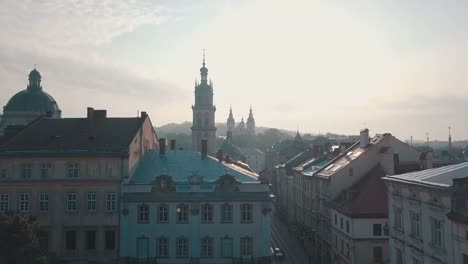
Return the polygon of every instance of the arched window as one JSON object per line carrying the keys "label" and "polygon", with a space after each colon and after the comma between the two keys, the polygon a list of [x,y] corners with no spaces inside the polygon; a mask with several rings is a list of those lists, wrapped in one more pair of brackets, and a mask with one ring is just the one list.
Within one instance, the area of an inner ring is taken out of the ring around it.
{"label": "arched window", "polygon": [[228,204],[223,204],[221,207],[221,223],[232,223],[232,205]]}
{"label": "arched window", "polygon": [[180,237],[176,239],[176,257],[181,258],[188,258],[188,248],[189,244],[188,243],[188,239],[185,237]]}
{"label": "arched window", "polygon": [[204,204],[203,206],[202,204],[202,220],[201,218],[202,223],[211,223],[213,220],[213,209],[212,205],[208,204]]}
{"label": "arched window", "polygon": [[169,243],[168,238],[167,238],[163,236],[157,239],[157,257],[165,258],[169,257]]}
{"label": "arched window", "polygon": [[148,223],[149,221],[149,206],[144,204],[138,207],[138,223]]}
{"label": "arched window", "polygon": [[208,258],[213,257],[213,238],[207,236],[207,237],[202,238],[201,241],[200,245],[201,247],[201,257],[204,258]]}
{"label": "arched window", "polygon": [[179,204],[176,209],[177,216],[176,219],[178,223],[187,223],[188,221],[189,213],[189,209],[188,205],[184,204]]}

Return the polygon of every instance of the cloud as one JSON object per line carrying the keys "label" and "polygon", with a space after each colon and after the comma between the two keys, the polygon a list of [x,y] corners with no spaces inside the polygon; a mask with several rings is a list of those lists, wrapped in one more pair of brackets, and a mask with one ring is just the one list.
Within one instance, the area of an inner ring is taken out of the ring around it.
{"label": "cloud", "polygon": [[46,1],[24,0],[5,0],[0,3],[0,30],[5,40],[15,45],[21,44],[27,47],[40,49],[44,48],[67,49],[71,47],[94,46],[109,42],[114,38],[126,32],[130,32],[141,25],[150,24],[161,24],[169,19],[169,11],[151,1],[144,0],[138,1],[124,1],[102,0],[91,1],[73,0],[54,0]]}
{"label": "cloud", "polygon": [[6,0],[0,2],[0,31],[2,35],[0,42],[0,79],[5,80],[0,103],[4,105],[10,96],[24,88],[27,83],[27,75],[35,63],[43,77],[43,86],[59,103],[65,116],[75,115],[82,112],[84,106],[99,105],[104,108],[113,108],[118,113],[123,113],[156,105],[164,106],[177,99],[184,98],[180,88],[168,81],[158,77],[157,73],[121,62],[105,59],[98,54],[97,49],[99,45],[107,44],[117,37],[145,25],[158,25],[171,20],[170,10],[152,1],[113,1],[109,0],[89,1],[74,0],[64,1],[60,0],[42,1],[26,0],[22,1]]}

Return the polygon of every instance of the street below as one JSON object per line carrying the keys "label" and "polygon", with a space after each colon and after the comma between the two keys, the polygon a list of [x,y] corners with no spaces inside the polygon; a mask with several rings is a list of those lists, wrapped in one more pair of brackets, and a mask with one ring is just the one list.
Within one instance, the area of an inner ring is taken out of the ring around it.
{"label": "street below", "polygon": [[273,263],[284,264],[309,264],[308,260],[307,255],[299,241],[295,237],[293,234],[288,231],[287,225],[283,222],[275,215],[273,218],[271,231],[272,243],[273,248],[277,247],[281,249],[286,257],[282,260],[278,260],[273,258]]}

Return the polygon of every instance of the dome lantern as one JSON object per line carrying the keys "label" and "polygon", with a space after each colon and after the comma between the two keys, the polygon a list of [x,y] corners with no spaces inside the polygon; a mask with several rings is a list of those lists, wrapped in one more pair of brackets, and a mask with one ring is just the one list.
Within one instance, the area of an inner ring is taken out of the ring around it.
{"label": "dome lantern", "polygon": [[29,84],[27,89],[30,90],[42,90],[42,88],[40,85],[41,80],[41,76],[39,72],[35,68],[30,72],[29,77]]}

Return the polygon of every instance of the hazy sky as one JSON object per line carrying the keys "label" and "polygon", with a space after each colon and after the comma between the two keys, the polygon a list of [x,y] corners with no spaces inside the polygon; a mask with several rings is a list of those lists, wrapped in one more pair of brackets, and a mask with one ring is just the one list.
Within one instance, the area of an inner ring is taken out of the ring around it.
{"label": "hazy sky", "polygon": [[397,1],[392,0],[346,1],[271,1],[169,1],[64,0],[42,1],[1,0],[0,5],[0,104],[4,105],[12,95],[26,87],[28,74],[35,63],[43,78],[42,87],[57,100],[65,117],[85,116],[85,107],[106,108],[111,116],[135,116],[138,110],[148,111],[156,127],[171,122],[191,121],[195,77],[199,79],[203,47],[207,50],[207,66],[214,85],[217,122],[225,122],[231,104],[237,121],[248,116],[249,105],[253,106],[257,125],[293,129],[298,125],[302,132],[330,132],[356,134],[364,125],[374,133],[389,132],[402,139],[415,138],[423,139],[427,131],[431,139],[446,139],[451,124],[454,140],[468,138],[468,124],[465,114],[468,110],[468,2],[443,0]]}

